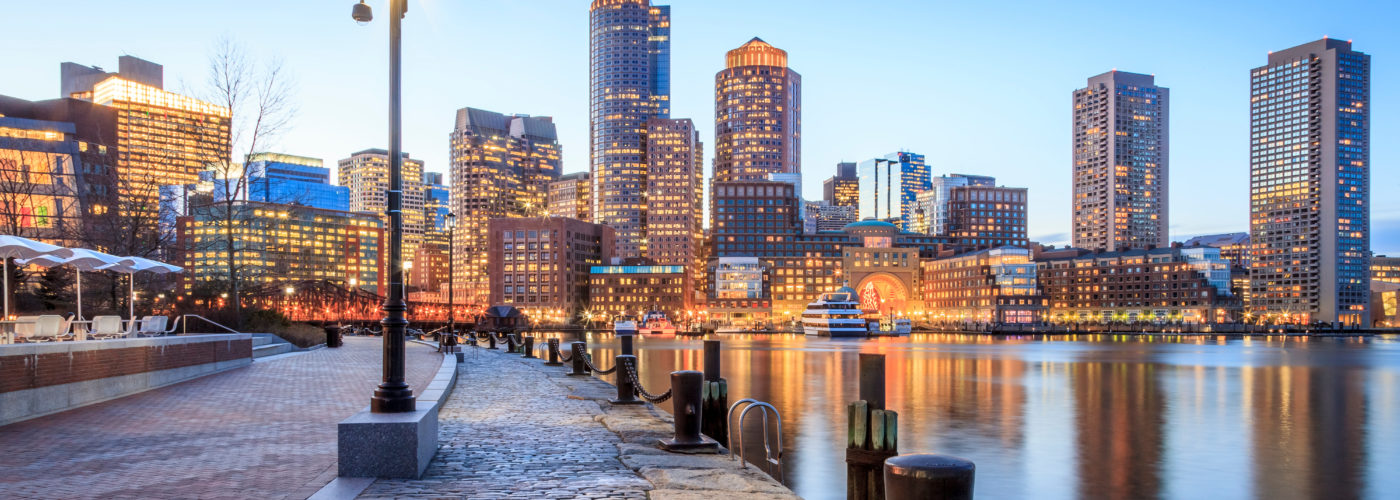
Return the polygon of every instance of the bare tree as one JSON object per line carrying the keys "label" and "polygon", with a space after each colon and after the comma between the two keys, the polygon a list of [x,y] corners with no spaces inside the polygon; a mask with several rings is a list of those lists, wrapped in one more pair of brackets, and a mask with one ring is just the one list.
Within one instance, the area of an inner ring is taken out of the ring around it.
{"label": "bare tree", "polygon": [[[239,257],[248,250],[240,241],[246,238],[246,220],[250,209],[244,201],[248,198],[250,177],[244,163],[240,162],[266,150],[288,127],[296,111],[291,92],[292,80],[279,59],[260,64],[254,60],[243,46],[228,38],[222,38],[216,45],[209,59],[208,100],[228,108],[231,114],[229,154],[210,165],[215,186],[215,195],[210,203],[192,209],[211,220],[217,220],[221,230],[219,236],[208,241],[214,247],[207,250],[221,252],[224,256],[224,273],[232,303],[235,321],[241,324],[242,268]],[[234,153],[243,153],[240,159]]]}

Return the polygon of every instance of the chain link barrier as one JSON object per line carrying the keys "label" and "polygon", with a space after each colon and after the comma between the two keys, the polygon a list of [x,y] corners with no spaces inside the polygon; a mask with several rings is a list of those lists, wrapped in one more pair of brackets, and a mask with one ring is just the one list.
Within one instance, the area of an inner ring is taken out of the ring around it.
{"label": "chain link barrier", "polygon": [[616,365],[608,370],[600,370],[592,362],[591,354],[583,353],[583,360],[585,365],[591,370],[599,375],[607,375],[615,372],[618,368]]}
{"label": "chain link barrier", "polygon": [[657,404],[667,401],[672,397],[672,389],[668,388],[665,392],[659,395],[654,395],[648,392],[644,389],[634,368],[628,364],[626,371],[638,395],[649,402]]}
{"label": "chain link barrier", "polygon": [[563,349],[557,350],[560,361],[565,363],[572,362],[572,356],[571,351],[567,354]]}

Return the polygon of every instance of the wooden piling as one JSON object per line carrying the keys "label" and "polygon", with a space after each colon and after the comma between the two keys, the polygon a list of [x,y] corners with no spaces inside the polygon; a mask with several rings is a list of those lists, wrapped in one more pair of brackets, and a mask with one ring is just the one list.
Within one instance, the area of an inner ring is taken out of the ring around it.
{"label": "wooden piling", "polygon": [[848,465],[847,498],[851,500],[885,500],[884,478],[884,460],[897,455],[897,412],[885,409],[885,387],[884,354],[859,354],[859,400],[848,404],[848,434],[846,460]]}

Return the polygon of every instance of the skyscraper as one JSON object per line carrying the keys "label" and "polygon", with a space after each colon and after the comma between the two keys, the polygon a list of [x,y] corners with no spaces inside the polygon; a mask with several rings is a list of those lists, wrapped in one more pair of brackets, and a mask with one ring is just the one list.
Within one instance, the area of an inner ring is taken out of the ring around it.
{"label": "skyscraper", "polygon": [[[330,169],[323,167],[322,159],[274,153],[260,153],[248,157],[245,165],[247,185],[243,200],[285,204],[295,204],[330,210],[349,211],[349,188],[330,184]],[[220,189],[229,183],[215,183],[215,199],[221,199]],[[216,172],[208,171],[201,174],[201,179]]]}
{"label": "skyscraper", "polygon": [[1168,245],[1169,89],[1155,85],[1154,76],[1114,71],[1088,78],[1087,87],[1074,91],[1072,132],[1073,190],[1072,226],[1073,246],[1093,250],[1118,251]]}
{"label": "skyscraper", "polygon": [[669,118],[669,37],[670,19],[669,6],[651,6],[649,0],[593,0],[590,9],[590,169],[593,182],[593,216],[595,222],[612,226],[616,232],[616,257],[642,257],[642,242],[645,237],[647,176],[646,155],[646,129],[649,118]]}
{"label": "skyscraper", "polygon": [[842,162],[837,164],[837,174],[823,182],[823,200],[832,206],[844,206],[859,207],[859,183],[857,173],[857,164],[853,162]]}
{"label": "skyscraper", "polygon": [[644,254],[660,265],[682,265],[692,270],[702,267],[696,259],[703,235],[703,146],[692,120],[652,118],[648,123],[648,147],[647,236]]}
{"label": "skyscraper", "polygon": [[459,109],[450,141],[451,206],[458,218],[453,245],[454,251],[453,284],[463,293],[458,296],[469,304],[483,304],[487,302],[488,220],[496,218],[543,216],[546,212],[549,184],[558,179],[561,166],[561,151],[553,118],[542,116],[508,115],[472,108]]}
{"label": "skyscraper", "polygon": [[1368,316],[1369,292],[1369,55],[1352,50],[1350,41],[1323,39],[1269,54],[1267,65],[1251,70],[1251,303],[1256,313],[1293,321],[1317,321],[1365,324]]}
{"label": "skyscraper", "polygon": [[[351,212],[369,212],[380,216],[384,223],[384,227],[388,227],[389,221],[386,214],[389,185],[389,164],[388,151],[383,149],[368,149],[352,154],[350,158],[338,160],[338,184],[349,189],[350,200],[349,207]],[[416,252],[418,243],[422,241],[425,229],[424,210],[424,192],[422,184],[424,166],[423,161],[409,158],[409,154],[405,152],[402,167],[402,187],[403,255],[412,257]]]}
{"label": "skyscraper", "polygon": [[714,182],[767,180],[770,173],[800,174],[801,106],[801,76],[787,67],[787,53],[755,37],[740,47],[727,52],[725,69],[715,75],[715,135]]}
{"label": "skyscraper", "polygon": [[[451,213],[449,189],[443,184],[443,174],[439,172],[423,172],[424,222],[425,226],[423,238],[412,258],[414,264],[412,268],[407,270],[409,286],[425,292],[440,292],[450,278],[448,271],[449,241],[449,229],[447,225],[447,215]],[[440,293],[440,302],[446,302],[446,293]]]}
{"label": "skyscraper", "polygon": [[914,224],[918,193],[931,189],[930,172],[923,155],[909,152],[896,152],[883,157],[864,161],[859,164],[860,218],[867,219],[888,220],[894,222],[903,230],[911,230]]}
{"label": "skyscraper", "polygon": [[946,236],[950,237],[954,243],[967,249],[1012,246],[1024,248],[1028,247],[1027,216],[1027,189],[979,185],[950,187],[947,206]]}

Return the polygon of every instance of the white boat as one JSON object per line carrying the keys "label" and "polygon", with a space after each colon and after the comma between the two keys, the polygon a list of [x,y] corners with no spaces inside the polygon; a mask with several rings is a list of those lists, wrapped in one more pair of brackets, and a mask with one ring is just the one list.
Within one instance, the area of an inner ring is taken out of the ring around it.
{"label": "white boat", "polygon": [[803,331],[807,335],[835,337],[864,337],[868,335],[867,320],[862,317],[863,312],[860,308],[856,291],[848,287],[843,287],[834,292],[821,294],[816,302],[809,304],[802,316]]}
{"label": "white boat", "polygon": [[912,332],[912,321],[907,318],[888,318],[881,321],[871,321],[869,325],[871,335],[876,336],[890,336],[907,335]]}
{"label": "white boat", "polygon": [[622,319],[614,323],[614,335],[635,335],[639,332],[636,323],[627,319]]}
{"label": "white boat", "polygon": [[648,334],[659,335],[675,335],[678,329],[669,321],[664,314],[658,311],[648,312],[643,318],[638,332],[644,335]]}

